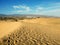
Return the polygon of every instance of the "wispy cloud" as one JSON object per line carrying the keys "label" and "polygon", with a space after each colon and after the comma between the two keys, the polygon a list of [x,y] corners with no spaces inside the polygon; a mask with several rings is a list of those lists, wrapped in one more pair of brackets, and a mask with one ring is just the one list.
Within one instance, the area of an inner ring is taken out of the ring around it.
{"label": "wispy cloud", "polygon": [[54,3],[50,4],[50,5],[46,7],[42,6],[41,8],[41,6],[36,8],[37,11],[36,14],[46,15],[50,15],[53,16],[51,15],[58,16],[60,15],[60,3]]}
{"label": "wispy cloud", "polygon": [[[17,6],[13,6],[14,9],[16,9],[16,12],[29,12],[31,10],[30,7],[23,5],[19,5]],[[17,10],[18,9],[20,10]]]}
{"label": "wispy cloud", "polygon": [[45,9],[42,7],[36,7],[35,11],[38,12],[42,11],[43,10]]}
{"label": "wispy cloud", "polygon": [[44,11],[40,14],[52,15],[60,15],[60,9],[54,9],[52,10]]}
{"label": "wispy cloud", "polygon": [[15,6],[14,4],[13,8],[15,9],[20,8],[19,6]]}
{"label": "wispy cloud", "polygon": [[40,5],[36,7],[36,5],[32,7],[34,8],[30,7],[32,6],[20,5],[14,5],[13,7],[16,11],[18,13],[23,13],[27,14],[30,13],[35,14],[48,15],[60,15],[60,3],[52,3],[50,4],[48,5],[50,6],[40,6]]}

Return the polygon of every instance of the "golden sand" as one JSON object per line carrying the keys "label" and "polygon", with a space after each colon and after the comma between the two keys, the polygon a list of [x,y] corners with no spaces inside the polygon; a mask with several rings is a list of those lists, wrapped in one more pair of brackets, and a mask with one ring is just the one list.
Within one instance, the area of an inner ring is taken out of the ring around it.
{"label": "golden sand", "polygon": [[[0,22],[0,37],[2,37],[0,41],[0,44],[3,45],[60,45],[60,18],[38,18],[34,19],[29,19],[21,20],[17,22]],[[11,32],[10,34],[8,33]],[[8,34],[9,34],[9,35],[8,36]],[[3,38],[3,36],[4,36],[4,37]]]}

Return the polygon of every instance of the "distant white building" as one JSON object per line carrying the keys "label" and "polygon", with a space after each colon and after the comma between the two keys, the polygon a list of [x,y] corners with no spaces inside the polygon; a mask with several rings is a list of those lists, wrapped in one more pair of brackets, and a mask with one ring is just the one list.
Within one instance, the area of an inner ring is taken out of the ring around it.
{"label": "distant white building", "polygon": [[37,18],[34,16],[25,16],[28,18]]}

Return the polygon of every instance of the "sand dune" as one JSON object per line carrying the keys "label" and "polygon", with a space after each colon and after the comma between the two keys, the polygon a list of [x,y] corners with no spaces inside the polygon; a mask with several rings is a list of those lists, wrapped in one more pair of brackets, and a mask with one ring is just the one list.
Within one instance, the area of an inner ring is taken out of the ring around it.
{"label": "sand dune", "polygon": [[22,24],[19,22],[6,22],[2,21],[4,22],[0,22],[0,38],[4,36],[5,35],[10,34],[8,33],[12,32],[18,28],[20,28]]}
{"label": "sand dune", "polygon": [[[2,29],[2,32],[5,30],[9,33],[9,32],[12,32],[10,34],[6,34],[5,36],[0,39],[0,45],[60,45],[60,19],[56,19],[56,18],[37,18],[37,19],[25,19],[25,20],[22,20],[17,22],[9,22],[7,23],[7,22],[0,23],[2,24],[1,27],[3,27],[3,26],[7,26],[7,27],[4,27],[4,29],[3,28],[0,28],[0,31]],[[7,29],[9,29],[9,31]],[[0,33],[3,34],[3,33]],[[5,29],[5,28],[7,28]],[[10,25],[10,26],[9,25]],[[16,30],[15,30],[16,29]],[[13,31],[12,30],[13,30]],[[5,34],[5,33],[4,34]]]}

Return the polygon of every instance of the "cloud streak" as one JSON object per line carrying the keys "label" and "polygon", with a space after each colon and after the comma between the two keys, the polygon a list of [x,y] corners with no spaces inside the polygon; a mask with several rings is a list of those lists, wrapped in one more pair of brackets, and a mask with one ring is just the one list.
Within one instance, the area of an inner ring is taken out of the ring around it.
{"label": "cloud streak", "polygon": [[[31,10],[30,7],[23,5],[19,5],[17,6],[13,6],[14,10],[15,8],[17,12],[29,12]],[[18,9],[20,10],[17,10]]]}
{"label": "cloud streak", "polygon": [[[47,6],[43,7],[45,6],[40,6],[40,5],[36,7],[36,5],[32,7],[34,8],[30,7],[32,6],[20,5],[14,5],[13,7],[16,11],[18,13],[23,13],[28,14],[29,13],[36,14],[49,15],[58,15],[56,14],[60,15],[60,3],[53,3],[55,4],[50,4],[50,6]],[[19,9],[19,10],[18,11],[18,9]]]}

